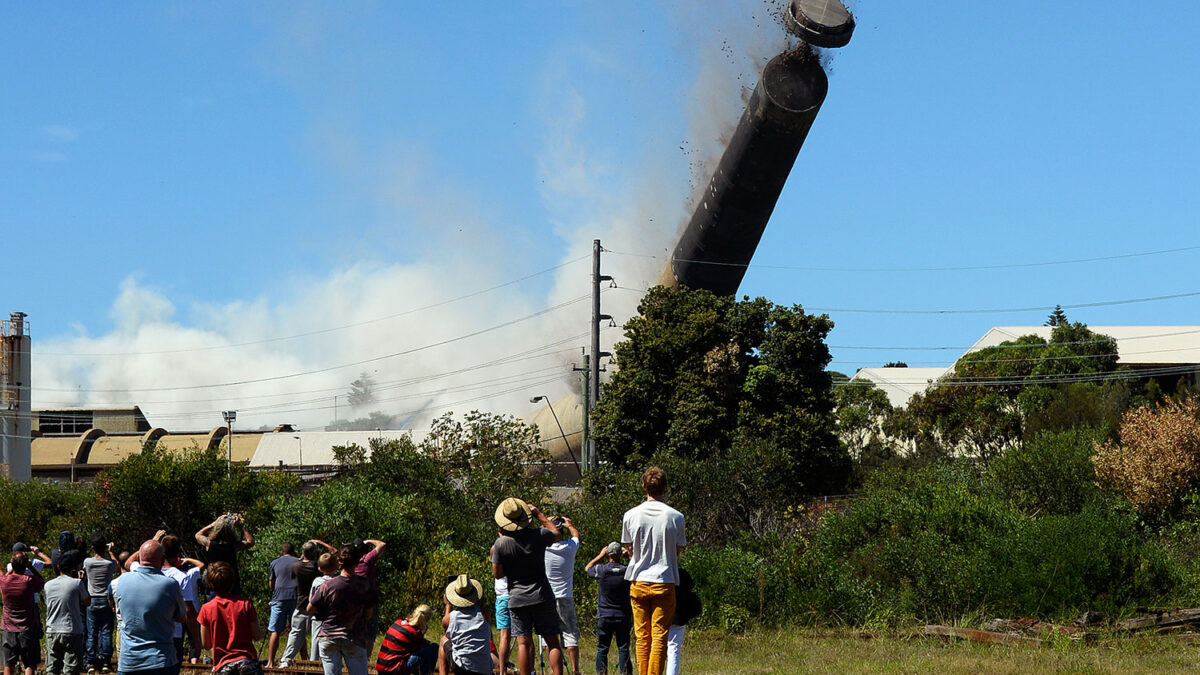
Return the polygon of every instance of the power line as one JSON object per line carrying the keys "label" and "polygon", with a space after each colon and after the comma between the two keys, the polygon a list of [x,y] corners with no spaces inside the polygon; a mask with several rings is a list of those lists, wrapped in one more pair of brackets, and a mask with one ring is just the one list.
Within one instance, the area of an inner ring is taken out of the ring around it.
{"label": "power line", "polygon": [[[1009,263],[968,266],[905,267],[847,267],[801,266],[743,263],[735,263],[676,258],[669,258],[673,262],[744,268],[820,272],[881,273],[942,272],[975,271],[1030,268],[1100,262],[1161,255],[1200,250],[1200,246],[1189,246],[1179,248],[1097,257],[1023,263]],[[654,259],[667,259],[661,256],[615,251],[605,249],[606,252],[616,255]]]}
{"label": "power line", "polygon": [[586,294],[525,316],[459,336],[396,352],[340,365],[281,375],[221,383],[168,387],[104,389],[42,389],[42,391],[107,393],[120,393],[162,391],[176,391],[219,388],[274,381],[278,381],[354,367],[411,354],[475,337],[545,315],[574,304],[590,299],[590,294]]}
{"label": "power line", "polygon": [[90,358],[97,357],[116,357],[188,353],[237,348],[272,343],[334,332],[390,320],[461,301],[489,293],[506,287],[511,286],[588,259],[590,255],[574,259],[558,265],[538,271],[510,281],[484,289],[397,313],[349,324],[285,336],[281,336],[239,343],[190,348],[133,352],[89,353],[38,352],[39,355],[66,357]]}

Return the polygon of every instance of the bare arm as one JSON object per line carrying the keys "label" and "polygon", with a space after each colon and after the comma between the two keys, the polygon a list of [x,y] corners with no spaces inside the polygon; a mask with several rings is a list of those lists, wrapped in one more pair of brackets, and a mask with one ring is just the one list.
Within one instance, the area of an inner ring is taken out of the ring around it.
{"label": "bare arm", "polygon": [[218,528],[224,516],[222,515],[209,524],[204,527],[195,534],[195,538],[198,544],[207,549],[207,548],[211,542],[211,536],[214,530]]}
{"label": "bare arm", "polygon": [[448,599],[444,599],[444,609],[443,614],[441,619],[441,623],[444,631],[448,627],[450,620],[450,616],[452,609],[451,605]]}
{"label": "bare arm", "polygon": [[502,564],[498,563],[492,563],[492,567],[493,575],[495,579],[502,579],[506,577]]}
{"label": "bare arm", "polygon": [[327,552],[332,553],[337,553],[337,548],[321,540],[317,539],[310,539],[315,543],[325,548]]}
{"label": "bare arm", "polygon": [[547,516],[537,507],[533,505],[530,505],[530,511],[532,516],[536,517],[544,528],[553,532],[555,537],[559,537],[559,531],[551,519]]}
{"label": "bare arm", "polygon": [[605,558],[607,557],[607,547],[605,547],[591,560],[585,565],[585,571],[590,570],[594,566],[599,563]]}
{"label": "bare arm", "polygon": [[244,549],[248,549],[254,546],[254,539],[252,534],[246,525],[243,517],[239,514],[237,517],[237,521],[242,527],[243,534],[242,545]]}
{"label": "bare arm", "polygon": [[39,548],[35,546],[31,546],[29,550],[33,553],[47,565],[53,564],[51,558],[47,555]]}
{"label": "bare arm", "polygon": [[564,518],[564,522],[570,532],[572,537],[576,539],[580,539],[580,533],[576,527],[573,524],[572,520],[569,518]]}
{"label": "bare arm", "polygon": [[206,563],[200,560],[193,558],[185,557],[181,559],[181,564],[191,564],[195,569],[202,570],[206,565]]}
{"label": "bare arm", "polygon": [[204,649],[209,650],[213,650],[213,635],[207,625],[201,624],[200,627],[200,640]]}
{"label": "bare arm", "polygon": [[376,551],[382,552],[382,551],[386,546],[386,542],[381,540],[373,539],[364,539],[364,543],[370,544],[374,547]]}

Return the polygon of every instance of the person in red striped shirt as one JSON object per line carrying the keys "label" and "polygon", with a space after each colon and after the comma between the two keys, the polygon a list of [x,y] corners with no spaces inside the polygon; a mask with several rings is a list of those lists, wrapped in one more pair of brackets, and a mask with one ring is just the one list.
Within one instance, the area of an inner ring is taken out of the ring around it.
{"label": "person in red striped shirt", "polygon": [[381,675],[430,675],[436,670],[438,658],[438,645],[430,642],[424,637],[432,611],[429,605],[421,604],[416,607],[408,617],[394,622],[384,635],[377,657],[376,670]]}

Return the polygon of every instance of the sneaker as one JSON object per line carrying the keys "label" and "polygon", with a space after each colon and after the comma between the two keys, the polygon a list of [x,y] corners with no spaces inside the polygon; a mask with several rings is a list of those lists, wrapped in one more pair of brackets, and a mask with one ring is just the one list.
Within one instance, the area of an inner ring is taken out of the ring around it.
{"label": "sneaker", "polygon": [[87,671],[87,675],[97,675],[98,671],[94,666],[90,666]]}
{"label": "sneaker", "polygon": [[112,672],[108,666],[103,666],[99,672],[103,675],[108,675]]}

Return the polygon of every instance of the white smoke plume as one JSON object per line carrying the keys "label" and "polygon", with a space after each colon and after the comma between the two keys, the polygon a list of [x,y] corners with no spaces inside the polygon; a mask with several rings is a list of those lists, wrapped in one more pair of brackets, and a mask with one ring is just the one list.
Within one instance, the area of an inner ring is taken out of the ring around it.
{"label": "white smoke plume", "polygon": [[[680,2],[673,15],[679,29],[680,59],[695,59],[695,80],[680,107],[687,119],[687,137],[669,141],[676,154],[613,158],[603,139],[589,136],[589,96],[552,67],[545,74],[546,86],[555,92],[544,100],[544,146],[540,159],[541,196],[555,228],[535,245],[561,247],[560,268],[487,292],[480,292],[539,270],[505,268],[503,254],[529,242],[505,243],[477,195],[448,181],[442,184],[408,170],[416,148],[384,148],[366,152],[335,128],[317,130],[330,157],[359,173],[383,176],[377,197],[418,230],[443,233],[418,246],[418,263],[353,263],[324,278],[305,278],[233,302],[180,304],[150,279],[125,279],[110,308],[115,329],[97,336],[80,327],[74,334],[34,339],[34,407],[140,405],[152,424],[176,431],[208,429],[222,424],[220,410],[238,409],[238,428],[260,428],[289,422],[305,429],[321,428],[336,417],[345,420],[379,410],[419,430],[435,415],[476,409],[525,415],[533,410],[528,397],[545,394],[553,400],[578,390],[579,348],[588,344],[592,239],[600,238],[607,248],[636,255],[605,254],[602,271],[615,277],[620,288],[605,290],[602,307],[621,323],[635,312],[642,290],[657,282],[677,232],[690,213],[694,189],[704,184],[742,110],[744,92],[753,87],[764,63],[787,44],[776,19],[776,1]],[[375,383],[375,402],[360,409],[348,408],[349,383],[366,372]],[[621,338],[619,328],[602,333],[602,350]]]}

